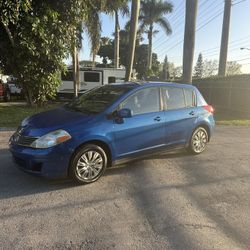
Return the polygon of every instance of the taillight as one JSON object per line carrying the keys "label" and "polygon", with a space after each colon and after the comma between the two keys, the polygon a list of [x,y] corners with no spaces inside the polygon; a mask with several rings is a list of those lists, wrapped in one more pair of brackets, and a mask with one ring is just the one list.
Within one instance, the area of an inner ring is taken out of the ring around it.
{"label": "taillight", "polygon": [[211,105],[207,105],[202,107],[204,108],[204,109],[213,114],[214,113],[214,109]]}

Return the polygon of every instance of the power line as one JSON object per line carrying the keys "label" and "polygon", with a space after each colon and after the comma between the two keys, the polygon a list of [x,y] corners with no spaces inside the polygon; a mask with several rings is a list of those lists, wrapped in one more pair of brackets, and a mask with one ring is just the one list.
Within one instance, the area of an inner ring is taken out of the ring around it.
{"label": "power line", "polygon": [[[209,23],[213,21],[213,19],[217,17],[218,16],[215,16],[211,18],[212,19],[207,22],[203,24],[204,25],[199,27],[196,31],[198,31],[208,24]],[[161,46],[165,44],[167,40],[164,40],[159,44],[157,45],[156,46],[154,49],[155,50],[159,49]],[[203,13],[205,12],[202,13],[203,15],[199,17],[202,18],[206,16],[207,16],[207,12],[205,11],[206,14]],[[213,7],[216,8],[220,5],[222,4],[220,3],[215,6]],[[218,0],[215,0],[215,1],[214,0],[210,6],[212,6],[212,4]],[[181,27],[181,29],[185,27],[183,27],[179,26],[179,30]],[[178,34],[180,35],[176,37],[182,36],[182,34]],[[180,42],[176,42],[178,43],[176,45],[180,44]],[[174,37],[171,37],[168,40],[172,40],[170,39]],[[223,8],[221,9],[222,11],[223,14]],[[158,43],[154,43],[154,45],[156,44]],[[217,14],[219,15],[222,13]],[[174,44],[174,43],[175,42],[171,43]],[[208,8],[207,11],[209,8],[208,6]]]}
{"label": "power line", "polygon": [[[173,28],[176,24],[177,25],[178,22],[181,21],[182,17],[178,14],[180,13],[184,10],[184,6],[180,10],[179,6],[180,8],[184,3],[184,2],[183,0],[180,4],[176,9],[177,13],[176,11],[175,15],[172,19],[174,20],[171,20],[171,16],[169,19],[169,23],[173,22],[172,23],[171,25]],[[162,35],[158,38],[155,40],[154,45],[158,43],[158,41],[161,42],[161,40],[164,36],[165,38],[165,34]],[[177,12],[177,10],[179,7],[179,9]]]}
{"label": "power line", "polygon": [[240,1],[239,1],[235,3],[233,1],[232,5],[237,5],[241,3],[246,1],[247,0],[242,0]]}
{"label": "power line", "polygon": [[250,56],[249,58],[245,58],[237,60],[233,60],[236,61],[238,61],[236,62],[241,61],[250,60]]}
{"label": "power line", "polygon": [[[250,36],[246,37],[234,40],[228,43],[231,44],[239,43],[239,41],[248,40],[250,39]],[[213,50],[217,49],[215,48],[220,48],[220,46],[215,46],[217,47],[213,47],[205,50],[200,51],[203,52]]]}
{"label": "power line", "polygon": [[220,11],[219,13],[210,19],[196,30],[196,32],[197,32],[211,22],[216,18],[221,15],[224,11]]}
{"label": "power line", "polygon": [[[213,17],[207,22],[203,25],[201,26],[197,29],[196,28],[196,32],[200,30],[210,23],[211,22],[217,17],[223,13],[223,11],[217,14],[217,15]],[[176,47],[184,41],[184,39],[183,39],[177,43],[173,46],[167,50],[168,52],[172,50],[172,49]]]}

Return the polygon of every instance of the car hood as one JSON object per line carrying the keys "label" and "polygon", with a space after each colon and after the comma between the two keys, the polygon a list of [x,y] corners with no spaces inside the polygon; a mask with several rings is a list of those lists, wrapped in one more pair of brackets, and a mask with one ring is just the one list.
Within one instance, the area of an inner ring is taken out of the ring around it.
{"label": "car hood", "polygon": [[25,119],[22,124],[18,129],[20,133],[24,136],[40,136],[52,131],[59,129],[64,129],[69,132],[74,129],[77,124],[82,124],[83,126],[91,120],[95,115],[92,115],[67,109],[62,107],[62,108],[53,109],[45,112],[39,113]]}

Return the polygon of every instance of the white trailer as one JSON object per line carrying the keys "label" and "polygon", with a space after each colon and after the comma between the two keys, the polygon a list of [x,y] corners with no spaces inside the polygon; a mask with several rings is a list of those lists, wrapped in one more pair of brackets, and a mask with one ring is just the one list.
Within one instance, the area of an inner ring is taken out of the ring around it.
{"label": "white trailer", "polygon": [[[125,76],[125,69],[105,68],[85,68],[80,70],[80,81],[79,92],[81,93],[85,91],[89,90],[98,86],[104,85],[106,84],[120,82],[124,82]],[[62,83],[58,90],[58,95],[62,97],[71,96],[74,92],[73,74],[72,70],[68,70],[64,76],[63,74],[61,78],[62,82]]]}

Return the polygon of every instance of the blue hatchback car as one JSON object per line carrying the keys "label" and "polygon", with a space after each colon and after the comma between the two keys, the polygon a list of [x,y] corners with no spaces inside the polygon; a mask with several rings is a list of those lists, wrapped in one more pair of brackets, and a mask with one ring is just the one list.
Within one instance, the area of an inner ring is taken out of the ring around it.
{"label": "blue hatchback car", "polygon": [[69,176],[79,183],[90,183],[96,181],[103,174],[107,167],[138,157],[146,156],[160,150],[184,147],[194,154],[203,152],[212,134],[214,127],[213,108],[207,104],[198,90],[191,85],[168,83],[125,83],[121,84],[111,84],[96,88],[86,92],[80,97],[62,107],[31,116],[22,121],[21,125],[11,137],[9,144],[14,161],[25,171],[37,175],[55,178]]}

